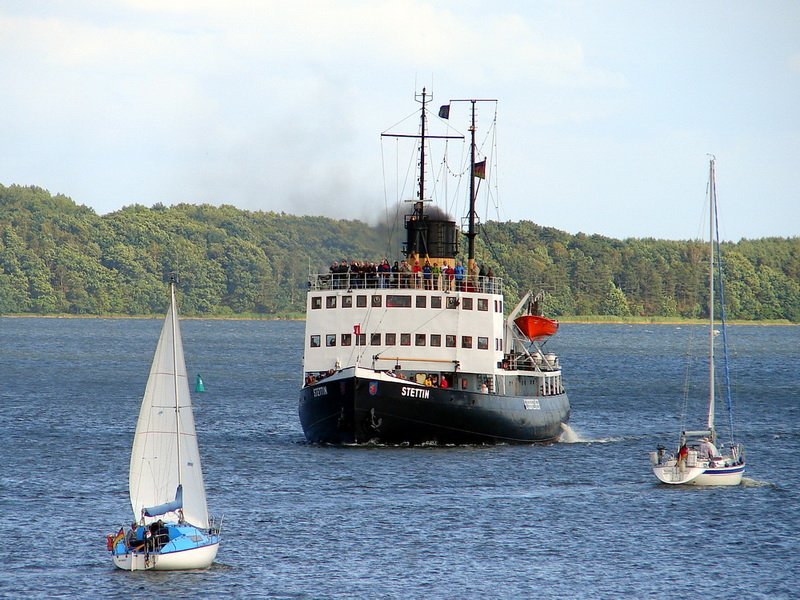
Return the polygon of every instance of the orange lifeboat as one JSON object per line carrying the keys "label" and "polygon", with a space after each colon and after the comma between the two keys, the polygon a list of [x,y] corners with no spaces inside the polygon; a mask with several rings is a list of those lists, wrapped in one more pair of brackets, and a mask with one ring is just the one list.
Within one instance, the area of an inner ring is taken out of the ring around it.
{"label": "orange lifeboat", "polygon": [[553,335],[557,331],[559,324],[557,320],[553,320],[542,316],[532,315],[528,314],[517,317],[514,321],[516,325],[525,336],[531,341],[537,341]]}

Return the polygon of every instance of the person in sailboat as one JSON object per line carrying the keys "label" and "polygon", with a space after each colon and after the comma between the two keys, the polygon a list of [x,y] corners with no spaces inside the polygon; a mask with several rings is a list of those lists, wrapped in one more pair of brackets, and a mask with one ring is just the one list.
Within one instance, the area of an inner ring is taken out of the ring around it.
{"label": "person in sailboat", "polygon": [[169,541],[169,537],[168,530],[165,526],[163,520],[159,519],[158,521],[151,523],[150,528],[149,527],[153,546],[156,551],[160,551],[163,546]]}
{"label": "person in sailboat", "polygon": [[129,530],[126,536],[126,543],[127,547],[131,550],[140,550],[144,545],[144,540],[138,539],[137,531],[138,527],[136,522],[132,522]]}
{"label": "person in sailboat", "polygon": [[708,458],[713,458],[719,456],[718,450],[708,437],[703,437],[700,444],[699,449],[699,453],[701,457]]}
{"label": "person in sailboat", "polygon": [[684,469],[686,461],[688,457],[688,448],[684,440],[678,452],[677,459],[677,465],[680,470]]}

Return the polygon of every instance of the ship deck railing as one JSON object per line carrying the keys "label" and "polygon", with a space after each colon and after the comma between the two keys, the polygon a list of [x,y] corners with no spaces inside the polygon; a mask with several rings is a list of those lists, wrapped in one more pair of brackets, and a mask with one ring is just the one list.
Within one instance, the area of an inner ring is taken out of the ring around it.
{"label": "ship deck railing", "polygon": [[516,357],[512,356],[508,356],[502,361],[501,368],[504,370],[528,371],[541,372],[553,372],[558,371],[561,369],[557,356],[552,359],[542,358],[535,356],[522,356]]}
{"label": "ship deck railing", "polygon": [[444,275],[427,279],[421,274],[417,276],[408,273],[394,274],[383,274],[369,273],[361,274],[339,273],[310,274],[308,284],[309,290],[335,290],[350,291],[356,289],[406,289],[436,291],[461,291],[481,293],[503,294],[503,279],[498,277],[478,276],[470,276],[466,275],[460,280]]}

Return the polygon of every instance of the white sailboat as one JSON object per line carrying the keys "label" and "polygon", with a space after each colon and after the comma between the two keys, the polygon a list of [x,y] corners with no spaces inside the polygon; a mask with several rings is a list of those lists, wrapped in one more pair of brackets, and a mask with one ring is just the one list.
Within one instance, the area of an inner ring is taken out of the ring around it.
{"label": "white sailboat", "polygon": [[[710,159],[709,185],[708,189],[710,209],[709,308],[709,390],[706,429],[680,432],[677,452],[667,453],[662,445],[649,455],[655,476],[663,483],[674,485],[727,486],[740,484],[745,470],[744,447],[734,441],[734,436],[729,376],[727,362],[727,341],[724,302],[724,294],[719,247],[719,230],[717,224],[717,205],[715,175],[715,158]],[[729,438],[717,449],[720,443],[715,425],[716,397],[715,352],[715,340],[721,336],[725,361],[724,378],[725,404],[729,419]],[[714,313],[715,291],[714,279],[715,267],[719,274],[720,330],[714,328]]]}
{"label": "white sailboat", "polygon": [[129,477],[129,490],[134,519],[129,531],[121,530],[108,536],[107,542],[115,567],[126,570],[179,570],[207,568],[215,560],[220,541],[220,528],[209,518],[175,298],[175,280],[172,276],[170,283],[170,306],[161,331],[141,406],[132,448]]}

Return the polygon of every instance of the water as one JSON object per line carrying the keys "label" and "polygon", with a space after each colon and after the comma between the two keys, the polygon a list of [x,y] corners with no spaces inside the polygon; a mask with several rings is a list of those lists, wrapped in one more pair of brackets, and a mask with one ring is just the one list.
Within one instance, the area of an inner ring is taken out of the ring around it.
{"label": "water", "polygon": [[224,514],[223,541],[215,565],[207,571],[182,573],[127,573],[113,569],[104,536],[131,519],[126,483],[131,439],[161,320],[1,319],[0,333],[0,597],[155,597],[195,598],[201,595],[270,598],[796,598],[796,574],[800,569],[797,516],[800,473],[793,458],[800,452],[799,382],[800,327],[733,327],[738,424],[749,457],[745,484],[735,488],[672,488],[655,483],[646,454],[658,441],[673,442],[677,423],[672,414],[681,397],[686,329],[673,326],[564,325],[549,345],[560,354],[573,407],[569,443],[541,446],[421,448],[330,448],[305,445],[295,410],[301,368],[302,322],[184,320],[182,326],[189,379],[201,372],[207,391],[194,397],[210,509]]}

